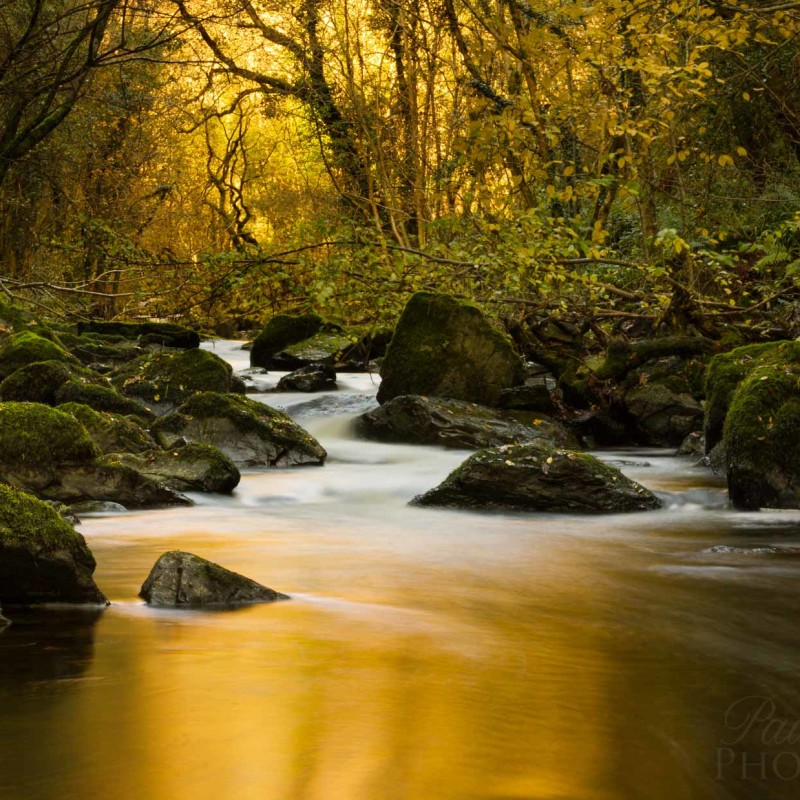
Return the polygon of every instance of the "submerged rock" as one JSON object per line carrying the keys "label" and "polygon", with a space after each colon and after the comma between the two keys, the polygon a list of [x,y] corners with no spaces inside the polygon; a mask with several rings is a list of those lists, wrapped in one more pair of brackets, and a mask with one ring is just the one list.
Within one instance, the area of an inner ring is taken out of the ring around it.
{"label": "submerged rock", "polygon": [[405,395],[394,398],[383,405],[360,416],[354,422],[356,431],[364,438],[387,442],[438,444],[454,448],[479,449],[542,439],[559,446],[574,444],[574,437],[563,425],[548,418],[531,415],[531,425],[523,424],[515,420],[501,417],[496,410],[470,402],[441,398],[431,398],[414,395]]}
{"label": "submerged rock", "polygon": [[640,511],[658,508],[662,504],[650,491],[589,454],[557,449],[539,442],[520,445],[509,445],[479,451],[469,458],[437,487],[413,500],[413,505],[483,510],[526,510],[550,512],[595,514]]}
{"label": "submerged rock", "polygon": [[230,606],[290,599],[287,595],[275,591],[241,575],[195,555],[180,551],[171,551],[162,555],[155,564],[140,591],[140,596],[149,604],[159,606]]}
{"label": "submerged rock", "polygon": [[240,472],[232,460],[216,447],[206,444],[190,443],[170,450],[153,450],[136,455],[120,453],[117,457],[121,463],[134,469],[141,474],[157,480],[164,485],[180,492],[190,491],[211,492],[230,494],[240,482]]}
{"label": "submerged rock", "polygon": [[124,513],[128,511],[124,506],[118,503],[105,501],[84,501],[73,504],[69,506],[69,512],[79,517],[82,515],[93,514]]}
{"label": "submerged rock", "polygon": [[0,484],[0,602],[9,605],[31,605],[43,603],[79,603],[106,604],[107,600],[94,582],[95,561],[83,537],[49,505],[23,492]]}
{"label": "submerged rock", "polygon": [[381,368],[382,381],[377,397],[381,404],[401,395],[420,395],[453,398],[491,406],[496,405],[501,391],[524,382],[523,362],[514,351],[508,337],[492,327],[477,307],[444,294],[417,292],[408,302],[401,316]]}
{"label": "submerged rock", "polygon": [[336,372],[333,366],[327,364],[315,363],[300,368],[282,377],[273,391],[278,392],[301,392],[308,393],[335,390],[337,386],[336,381]]}
{"label": "submerged rock", "polygon": [[213,445],[218,448],[237,464],[251,466],[277,466],[320,465],[324,463],[327,453],[317,440],[282,412],[243,396],[201,392],[179,407],[176,412],[158,420],[152,429],[161,446],[170,449],[178,438]]}

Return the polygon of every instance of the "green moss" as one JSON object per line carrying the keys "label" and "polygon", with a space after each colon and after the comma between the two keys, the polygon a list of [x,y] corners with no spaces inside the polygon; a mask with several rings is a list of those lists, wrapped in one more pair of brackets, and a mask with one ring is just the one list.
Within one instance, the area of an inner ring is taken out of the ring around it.
{"label": "green moss", "polygon": [[139,453],[157,446],[148,432],[132,419],[115,413],[97,411],[84,404],[71,402],[59,406],[58,410],[72,415],[81,423],[102,453],[118,453],[122,452]]}
{"label": "green moss", "polygon": [[269,360],[271,356],[291,345],[313,336],[322,328],[323,321],[319,316],[313,313],[299,315],[279,315],[271,319],[255,339],[251,352],[251,365],[256,366],[269,366]]}
{"label": "green moss", "polygon": [[74,380],[60,387],[56,395],[56,400],[58,404],[71,403],[79,403],[90,407],[97,411],[136,416],[145,419],[151,418],[153,414],[148,408],[138,401],[124,396],[110,386],[82,382]]}
{"label": "green moss", "polygon": [[352,338],[344,334],[332,332],[320,332],[307,339],[282,349],[289,356],[305,361],[310,361],[326,363],[334,363],[339,357],[343,353],[354,345]]}
{"label": "green moss", "polygon": [[54,405],[56,401],[56,395],[59,389],[73,378],[73,368],[60,361],[45,361],[32,363],[18,369],[0,383],[0,401],[26,401]]}
{"label": "green moss", "polygon": [[22,491],[0,484],[0,545],[28,544],[35,540],[39,552],[55,552],[61,550],[85,549],[85,543],[82,536],[76,532],[72,526],[62,518],[52,506]]}
{"label": "green moss", "polygon": [[67,363],[76,363],[75,358],[59,345],[43,337],[31,332],[22,332],[13,335],[0,343],[0,378],[6,378],[21,367],[35,362],[52,361]]}
{"label": "green moss", "polygon": [[377,397],[381,403],[402,394],[434,395],[469,401],[491,406],[495,404],[502,389],[524,382],[523,366],[508,337],[491,326],[477,307],[444,294],[419,292],[411,297],[402,313],[381,369],[383,379]]}
{"label": "green moss", "polygon": [[172,353],[154,353],[136,359],[117,371],[113,378],[114,385],[127,394],[139,397],[151,402],[180,402],[198,392],[226,392],[230,390],[233,382],[232,367],[212,352],[196,349]]}
{"label": "green moss", "polygon": [[786,341],[775,343],[764,343],[744,346],[714,357],[709,364],[706,377],[706,400],[704,429],[706,445],[707,453],[722,439],[724,422],[734,393],[741,382],[756,369],[763,366],[767,367],[793,363],[800,364],[800,342]]}
{"label": "green moss", "polygon": [[73,416],[41,404],[8,402],[0,404],[0,463],[14,467],[37,466],[50,467],[54,464],[81,462],[94,459],[99,453],[88,433]]}

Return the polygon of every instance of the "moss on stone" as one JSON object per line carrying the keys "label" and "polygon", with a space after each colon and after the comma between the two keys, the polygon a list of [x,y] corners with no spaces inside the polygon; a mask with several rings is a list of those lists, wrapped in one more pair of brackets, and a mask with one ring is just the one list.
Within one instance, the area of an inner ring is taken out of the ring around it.
{"label": "moss on stone", "polygon": [[491,406],[496,404],[500,390],[524,383],[524,373],[521,359],[514,351],[508,337],[492,327],[477,307],[444,294],[419,292],[411,297],[403,311],[381,368],[382,381],[377,397],[381,403],[402,394],[433,395],[469,401]]}
{"label": "moss on stone", "polygon": [[270,357],[289,346],[314,336],[322,327],[323,321],[319,316],[313,313],[298,315],[278,315],[272,318],[258,335],[254,341],[251,353],[251,366],[268,367]]}
{"label": "moss on stone", "polygon": [[59,361],[42,361],[25,365],[12,373],[0,383],[0,401],[22,401],[34,402],[52,405],[56,404],[56,395],[59,389],[73,378],[74,372],[71,366]]}
{"label": "moss on stone", "polygon": [[336,332],[320,332],[308,338],[282,349],[279,353],[304,363],[309,362],[331,364],[336,363],[340,357],[344,353],[356,343],[351,337],[345,334]]}
{"label": "moss on stone", "polygon": [[57,404],[76,403],[88,406],[96,411],[127,415],[148,419],[153,416],[152,412],[139,401],[125,396],[110,386],[73,380],[60,387],[56,394],[56,400]]}
{"label": "moss on stone", "polygon": [[32,403],[0,402],[0,463],[15,467],[51,467],[58,464],[83,462],[94,459],[98,454],[98,450],[87,432],[75,417],[42,404]]}
{"label": "moss on stone", "polygon": [[116,372],[112,380],[115,385],[126,394],[142,398],[149,402],[179,403],[198,392],[210,391],[223,393],[229,391],[233,382],[232,367],[218,356],[205,350],[194,349],[173,353],[155,353],[137,358]]}
{"label": "moss on stone", "polygon": [[755,366],[735,389],[724,425],[724,445],[730,497],[735,506],[744,509],[756,509],[762,507],[800,507],[800,360],[779,365],[772,363]]}
{"label": "moss on stone", "polygon": [[26,331],[14,334],[0,343],[0,379],[6,378],[18,369],[24,366],[35,362],[52,361],[67,363],[76,363],[76,359],[62,347],[54,342],[35,333]]}
{"label": "moss on stone", "polygon": [[83,537],[64,519],[52,505],[40,500],[25,492],[0,484],[0,545],[5,545],[35,541],[39,552],[51,553],[85,545]]}
{"label": "moss on stone", "polygon": [[792,341],[784,341],[749,345],[715,356],[709,364],[706,377],[706,399],[704,428],[706,452],[710,451],[722,439],[724,423],[732,397],[738,385],[757,368],[792,363],[800,364],[800,342]]}
{"label": "moss on stone", "polygon": [[84,404],[70,402],[59,406],[58,410],[72,415],[81,423],[102,453],[139,453],[157,447],[155,441],[143,427],[131,418],[114,413],[97,411]]}

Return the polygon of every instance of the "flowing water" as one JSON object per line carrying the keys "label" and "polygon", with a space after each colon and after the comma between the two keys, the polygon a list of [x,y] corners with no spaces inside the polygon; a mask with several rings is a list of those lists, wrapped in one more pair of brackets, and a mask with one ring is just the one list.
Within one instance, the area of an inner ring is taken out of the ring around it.
{"label": "flowing water", "polygon": [[[357,441],[350,433],[351,418],[370,404],[376,387],[368,375],[344,375],[339,392],[321,399],[297,395],[254,395],[291,411],[329,450],[326,467],[248,471],[233,496],[195,495],[196,507],[91,517],[80,526],[98,561],[97,581],[114,603],[103,613],[64,611],[30,614],[0,635],[0,800],[406,800],[597,799],[800,798],[800,512],[735,513],[727,508],[723,482],[662,450],[601,454],[665,499],[662,511],[592,518],[541,514],[482,514],[408,507],[408,500],[436,484],[466,456],[465,452]],[[197,553],[293,596],[291,601],[225,612],[149,609],[136,596],[156,557],[176,547]],[[216,343],[217,352],[241,369],[248,357],[233,343]],[[256,375],[266,389],[278,378]]]}

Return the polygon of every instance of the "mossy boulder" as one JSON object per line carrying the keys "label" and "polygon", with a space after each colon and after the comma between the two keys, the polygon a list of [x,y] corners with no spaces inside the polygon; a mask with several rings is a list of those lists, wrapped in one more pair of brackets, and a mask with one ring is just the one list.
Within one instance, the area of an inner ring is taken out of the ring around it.
{"label": "mossy boulder", "polygon": [[146,345],[150,344],[173,348],[190,349],[198,348],[200,344],[200,338],[198,333],[186,327],[171,323],[149,322],[140,323],[130,322],[118,322],[90,321],[79,323],[78,328],[79,334],[92,333],[107,336],[119,337],[128,340],[134,340],[141,344]]}
{"label": "mossy boulder", "polygon": [[501,391],[524,382],[523,362],[514,351],[508,337],[492,327],[477,307],[444,294],[419,292],[411,297],[401,316],[381,368],[382,382],[376,395],[380,404],[400,395],[426,395],[464,400],[490,406],[496,405]]}
{"label": "mossy boulder", "polygon": [[322,331],[309,338],[285,348],[273,355],[270,359],[270,368],[281,370],[296,370],[300,368],[316,364],[330,366],[338,364],[342,359],[347,351],[352,348],[354,343],[351,337],[346,334],[336,331]]}
{"label": "mossy boulder", "polygon": [[573,446],[577,444],[574,437],[564,426],[548,417],[529,415],[529,424],[524,424],[512,418],[500,416],[501,412],[484,406],[457,400],[406,395],[394,398],[383,405],[359,416],[354,422],[356,432],[364,438],[387,442],[443,445],[451,448],[480,449],[537,440],[544,440],[558,446]]}
{"label": "mossy boulder", "polygon": [[135,419],[110,412],[97,411],[82,403],[66,403],[58,406],[58,410],[72,415],[82,424],[100,451],[105,454],[116,453],[138,453],[157,448],[157,444],[150,434]]}
{"label": "mossy boulder", "polygon": [[[724,424],[723,439],[730,500],[736,508],[754,510],[762,507],[785,508],[800,508],[800,357],[780,364],[764,363],[755,367],[735,389]],[[791,352],[792,348],[784,348],[785,353]],[[800,356],[800,342],[796,353]]]}
{"label": "mossy boulder", "polygon": [[140,596],[150,605],[171,607],[190,606],[233,606],[252,603],[271,602],[290,599],[287,595],[277,592],[250,579],[193,554],[180,551],[171,551],[162,555],[155,564],[140,590]]}
{"label": "mossy boulder", "polygon": [[149,419],[154,417],[152,410],[143,403],[135,399],[127,397],[109,385],[98,383],[91,383],[81,380],[72,380],[59,388],[56,394],[56,404],[76,403],[88,406],[99,412],[108,412],[121,415],[134,416],[143,419]]}
{"label": "mossy boulder", "polygon": [[48,405],[55,405],[57,392],[65,384],[72,380],[74,376],[73,368],[64,362],[51,360],[30,363],[14,371],[0,383],[0,401],[36,402]]}
{"label": "mossy boulder", "polygon": [[158,420],[153,427],[153,432],[162,447],[171,448],[178,439],[215,445],[237,464],[251,466],[263,465],[272,466],[322,465],[327,453],[314,438],[282,412],[243,396],[201,392],[191,398],[174,412]]}
{"label": "mossy boulder", "polygon": [[69,364],[78,364],[77,360],[66,350],[54,341],[29,331],[24,331],[12,335],[0,342],[0,379],[4,379],[20,368],[35,362],[54,361]]}
{"label": "mossy boulder", "polygon": [[710,361],[706,377],[706,395],[704,429],[706,453],[710,452],[722,439],[725,420],[732,398],[739,384],[756,368],[774,366],[779,369],[781,365],[800,361],[800,341],[784,341],[747,345],[716,356]]}
{"label": "mossy boulder", "polygon": [[167,486],[180,492],[191,491],[225,493],[231,493],[240,481],[240,472],[232,460],[216,447],[207,444],[190,443],[170,450],[153,450],[135,455],[121,454],[116,457],[123,464],[136,469],[139,473],[155,479]]}
{"label": "mossy boulder", "polygon": [[251,366],[270,367],[272,356],[291,345],[314,336],[322,327],[323,321],[319,316],[313,313],[298,315],[278,315],[272,318],[254,340],[250,356]]}
{"label": "mossy boulder", "polygon": [[107,336],[89,333],[80,335],[66,333],[59,336],[63,345],[82,363],[97,368],[97,364],[117,365],[128,362],[144,354],[143,348],[127,343],[119,337]]}
{"label": "mossy boulder", "polygon": [[19,490],[0,484],[0,603],[7,605],[32,605],[44,603],[77,603],[106,604],[107,600],[94,582],[95,561],[83,537],[49,505]]}
{"label": "mossy boulder", "polygon": [[209,391],[223,393],[241,388],[240,383],[235,380],[231,366],[217,355],[205,350],[195,349],[172,353],[162,352],[150,354],[136,359],[114,373],[112,383],[125,394],[161,408],[173,408],[196,393]]}
{"label": "mossy boulder", "polygon": [[415,505],[481,510],[524,510],[548,512],[590,514],[633,512],[658,508],[661,502],[647,489],[623,475],[618,469],[602,463],[590,454],[558,449],[538,442],[486,449],[475,453],[445,479],[444,483],[411,501]]}

